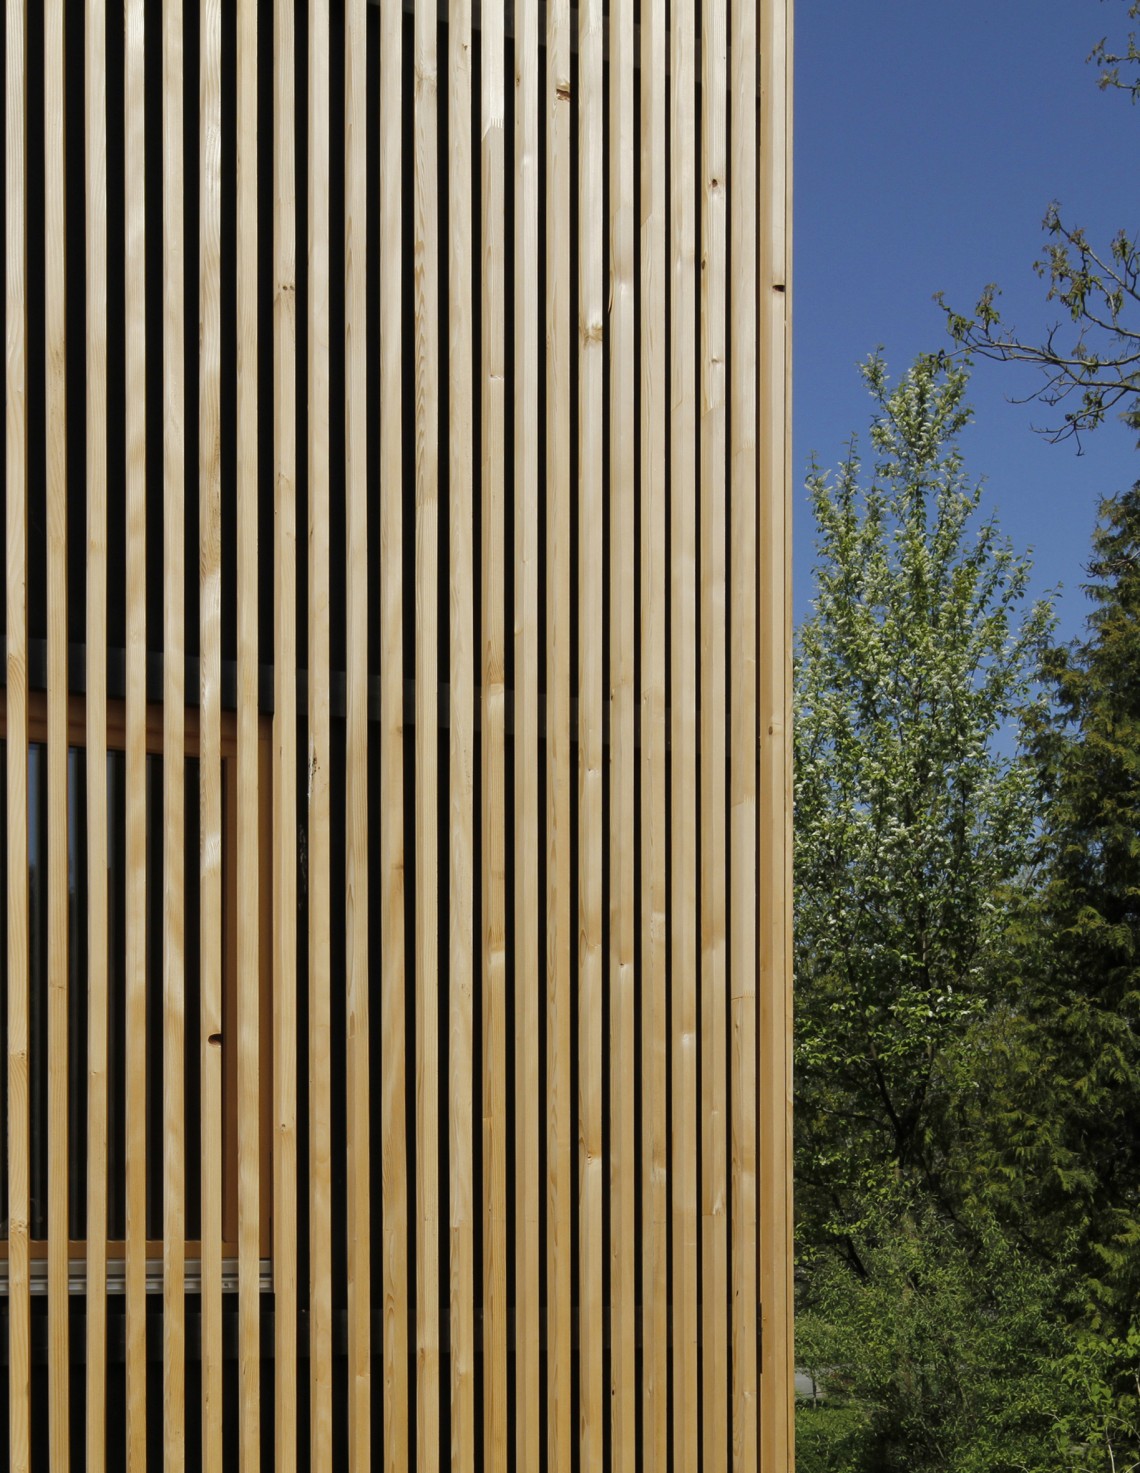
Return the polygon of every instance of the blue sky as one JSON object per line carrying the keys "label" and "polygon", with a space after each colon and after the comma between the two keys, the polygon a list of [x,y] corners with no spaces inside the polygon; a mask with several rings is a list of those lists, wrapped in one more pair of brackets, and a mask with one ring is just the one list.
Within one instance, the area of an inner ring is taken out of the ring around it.
{"label": "blue sky", "polygon": [[[801,482],[812,451],[826,467],[837,463],[853,430],[866,442],[870,403],[855,366],[881,343],[892,372],[901,371],[917,352],[948,345],[935,291],[961,310],[971,306],[988,280],[1003,286],[1003,314],[1031,340],[1061,315],[1031,268],[1043,245],[1040,222],[1051,199],[1061,200],[1066,218],[1104,241],[1118,228],[1140,229],[1140,201],[1136,187],[1140,113],[1123,94],[1099,92],[1086,55],[1102,35],[1123,39],[1128,27],[1125,0],[798,0],[796,8],[794,310],[795,607],[801,617],[811,595],[812,529]],[[969,473],[986,481],[985,502],[1020,549],[1033,547],[1037,591],[1064,585],[1059,607],[1063,636],[1078,632],[1088,607],[1080,589],[1098,495],[1115,492],[1140,477],[1135,437],[1116,421],[1085,440],[1084,453],[1045,442],[1031,427],[1047,421],[1047,407],[1008,402],[1037,383],[1032,370],[979,363],[971,387],[976,419],[963,441]]]}

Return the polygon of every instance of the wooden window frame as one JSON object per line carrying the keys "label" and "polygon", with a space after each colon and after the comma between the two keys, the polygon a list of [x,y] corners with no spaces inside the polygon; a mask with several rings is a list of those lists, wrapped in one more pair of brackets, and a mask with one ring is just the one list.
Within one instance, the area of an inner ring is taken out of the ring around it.
{"label": "wooden window frame", "polygon": [[[223,923],[222,954],[223,1048],[222,1157],[223,1161],[222,1258],[236,1260],[238,1251],[237,1086],[237,1050],[224,1042],[237,1037],[237,870],[236,859],[238,803],[236,774],[237,720],[234,711],[221,712]],[[262,1082],[259,1106],[259,1158],[260,1192],[259,1254],[264,1261],[272,1256],[272,1068],[273,1017],[272,992],[272,719],[261,715],[258,733],[259,800],[259,1076]],[[87,750],[86,697],[73,693],[67,699],[67,750]],[[29,746],[47,744],[47,697],[44,691],[28,692],[27,739]],[[126,706],[122,699],[107,700],[107,751],[126,751]],[[146,709],[146,755],[155,757],[163,752],[163,706],[149,702]],[[199,714],[197,707],[185,708],[185,759],[197,759],[200,753]],[[47,1258],[48,1239],[29,1237],[29,1256],[34,1264]],[[125,1260],[126,1241],[115,1237],[107,1241],[108,1261]],[[69,1260],[86,1262],[87,1240],[73,1238],[69,1243]],[[7,691],[0,685],[0,741],[7,740]],[[163,1261],[163,1240],[147,1238],[147,1262]],[[186,1240],[187,1264],[201,1261],[200,1239]],[[9,1239],[0,1236],[0,1263],[7,1264]],[[7,1273],[0,1276],[0,1294],[7,1294]]]}

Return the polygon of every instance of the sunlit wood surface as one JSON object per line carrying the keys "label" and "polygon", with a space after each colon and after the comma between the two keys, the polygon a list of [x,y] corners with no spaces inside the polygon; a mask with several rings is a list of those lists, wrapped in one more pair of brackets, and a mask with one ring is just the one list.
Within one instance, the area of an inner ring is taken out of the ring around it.
{"label": "sunlit wood surface", "polygon": [[0,1316],[7,1320],[5,1467],[326,1470],[688,1469],[780,1473],[792,1466],[789,510],[791,19],[790,0],[549,0],[347,0],[346,4],[10,0],[5,12],[6,348],[4,771],[6,971]]}

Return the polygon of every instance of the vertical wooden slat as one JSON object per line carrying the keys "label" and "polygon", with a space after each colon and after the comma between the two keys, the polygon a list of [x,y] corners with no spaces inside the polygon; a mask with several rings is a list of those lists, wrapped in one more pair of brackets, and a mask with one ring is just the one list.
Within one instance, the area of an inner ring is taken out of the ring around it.
{"label": "vertical wooden slat", "polygon": [[783,603],[783,795],[783,919],[782,954],[783,1018],[773,1033],[783,1054],[783,1096],[777,1103],[776,1129],[782,1126],[784,1159],[775,1190],[782,1193],[783,1251],[780,1258],[783,1296],[782,1335],[777,1341],[787,1383],[782,1392],[788,1408],[787,1442],[789,1463],[794,1464],[795,1426],[794,1176],[794,910],[793,581],[793,287],[794,154],[795,0],[785,0],[782,67],[783,79],[783,156],[784,160],[783,221],[784,310],[783,333],[783,419],[782,430],[784,465],[784,517],[782,545]]}
{"label": "vertical wooden slat", "polygon": [[330,738],[329,509],[330,487],[329,430],[329,276],[330,54],[328,9],[321,5],[309,5],[308,150],[308,566],[308,674],[307,703],[309,727],[308,777],[309,935],[309,1256],[311,1464],[316,1469],[330,1467],[332,1457],[332,1321],[330,944]]}
{"label": "vertical wooden slat", "polygon": [[484,1458],[488,1473],[502,1473],[507,1464],[506,1092],[505,987],[505,635],[504,626],[505,538],[504,506],[505,422],[505,186],[504,163],[505,99],[505,50],[503,0],[486,0],[482,11],[481,278],[482,293],[481,494],[482,776],[481,799],[482,869],[482,1021],[483,1085]]}
{"label": "vertical wooden slat", "polygon": [[727,1083],[726,870],[726,475],[726,135],[727,37],[725,0],[706,0],[702,7],[702,202],[700,490],[700,601],[701,686],[700,704],[701,898],[702,1235],[703,1459],[707,1473],[727,1473],[728,1449]]}
{"label": "vertical wooden slat", "polygon": [[670,12],[670,317],[670,456],[671,868],[672,1152],[673,1454],[678,1467],[698,1466],[697,1299],[697,1027],[696,640],[696,412],[695,141],[695,18],[692,0],[673,0]]}
{"label": "vertical wooden slat", "polygon": [[199,557],[200,579],[200,952],[201,1190],[202,1434],[203,1467],[219,1467],[222,1459],[222,1094],[224,1033],[222,975],[221,560],[221,0],[203,0],[200,16],[199,149]]}
{"label": "vertical wooden slat", "polygon": [[665,611],[666,281],[666,17],[664,0],[648,0],[641,12],[641,691],[642,1054],[643,1387],[645,1460],[648,1467],[665,1467],[668,1437],[668,1341],[666,1039],[666,890]]}
{"label": "vertical wooden slat", "polygon": [[756,832],[756,494],[757,334],[756,321],[756,62],[757,42],[755,4],[731,7],[730,253],[733,289],[729,304],[730,507],[729,674],[731,695],[729,775],[730,815],[730,908],[729,971],[731,994],[731,1074],[732,1368],[733,1468],[751,1470],[757,1467],[757,1350],[756,893],[757,871]]}
{"label": "vertical wooden slat", "polygon": [[381,1025],[382,1141],[384,1428],[384,1467],[387,1473],[403,1473],[409,1462],[408,1333],[408,1216],[405,1033],[403,597],[402,428],[402,0],[382,0],[380,70],[380,233],[380,382],[381,730],[380,772],[382,993],[383,1011]]}
{"label": "vertical wooden slat", "polygon": [[448,24],[448,202],[449,572],[450,576],[449,829],[449,1220],[451,1404],[450,1409],[451,1465],[455,1473],[474,1473],[476,1462],[474,1407],[474,1227],[472,1106],[473,1076],[473,863],[474,744],[473,429],[472,168],[471,113],[471,0],[451,0]]}
{"label": "vertical wooden slat", "polygon": [[[258,874],[269,879],[261,888],[262,902],[258,911],[259,939],[259,1079],[264,1082],[263,1106],[259,1118],[259,1186],[261,1209],[258,1244],[260,1257],[272,1266],[274,1247],[272,1213],[274,1132],[273,1097],[274,1081],[273,926],[273,746],[272,723],[259,722],[258,760],[261,821],[258,836]],[[272,535],[268,541],[271,549],[274,541]]]}
{"label": "vertical wooden slat", "polygon": [[68,1186],[68,930],[67,587],[67,520],[65,187],[66,163],[64,134],[65,44],[63,0],[49,0],[44,9],[44,126],[45,376],[47,579],[48,978],[48,1443],[52,1469],[66,1470],[69,1463]]}
{"label": "vertical wooden slat", "polygon": [[603,813],[604,445],[604,371],[603,14],[602,0],[583,0],[579,10],[579,403],[579,577],[579,947],[579,1170],[581,1467],[602,1466],[604,1433],[603,1353],[604,1338],[603,1241],[602,1233],[603,1121],[602,1031],[603,1027]]}
{"label": "vertical wooden slat", "polygon": [[128,1473],[142,1473],[146,1464],[146,1100],[147,824],[146,779],[146,363],[145,240],[145,0],[129,0],[125,20],[125,124],[126,480],[126,868],[126,1004],[125,1011],[127,1446]]}
{"label": "vertical wooden slat", "polygon": [[107,637],[107,261],[106,0],[88,0],[85,18],[85,108],[87,403],[87,588],[86,639],[88,910],[88,1046],[86,1464],[91,1473],[100,1473],[105,1464],[106,1400],[106,1289],[108,1142],[108,841],[106,687]]}
{"label": "vertical wooden slat", "polygon": [[762,1468],[788,1465],[794,1445],[791,1292],[790,1021],[790,886],[790,601],[789,330],[788,319],[790,187],[789,0],[761,0],[759,45],[761,60],[759,291],[759,570],[760,902],[759,913],[760,1037],[760,1192],[759,1197],[760,1295],[764,1352],[760,1378],[760,1456]]}
{"label": "vertical wooden slat", "polygon": [[185,709],[184,672],[184,347],[182,161],[182,0],[168,0],[162,11],[163,83],[163,476],[164,483],[163,556],[164,621],[163,672],[163,1217],[164,1465],[169,1473],[179,1473],[185,1463],[185,1265],[184,904]]}
{"label": "vertical wooden slat", "polygon": [[366,186],[366,79],[367,49],[365,0],[349,0],[345,13],[345,348],[346,644],[346,1051],[347,1127],[349,1467],[362,1473],[370,1461],[370,1232],[368,994],[367,655]]}
{"label": "vertical wooden slat", "polygon": [[[237,23],[236,191],[237,201],[237,781],[238,786],[237,853],[238,894],[244,916],[258,916],[259,906],[258,615],[257,177],[257,0],[238,0]],[[238,927],[237,1017],[238,1091],[239,1444],[241,1473],[253,1473],[260,1458],[259,1242],[260,1228],[259,1099],[259,925],[248,924]]]}
{"label": "vertical wooden slat", "polygon": [[274,1107],[273,1160],[275,1443],[278,1473],[293,1473],[297,1463],[297,1090],[296,1067],[297,1029],[297,915],[296,474],[296,230],[294,28],[294,0],[277,0],[274,18],[274,339],[275,545],[274,552],[273,907]]}
{"label": "vertical wooden slat", "polygon": [[572,1210],[574,1177],[571,1098],[572,993],[570,968],[575,946],[570,913],[572,861],[570,700],[571,622],[571,299],[570,230],[571,120],[570,6],[567,0],[553,0],[547,11],[546,226],[546,386],[547,806],[547,1271],[548,1297],[548,1446],[552,1470],[570,1473],[573,1435]]}
{"label": "vertical wooden slat", "polygon": [[231,1042],[223,1054],[224,1081],[223,1156],[224,1169],[222,1238],[227,1247],[238,1242],[238,1193],[239,1181],[237,1151],[231,1148],[237,1141],[238,1013],[237,988],[229,979],[236,977],[239,919],[237,862],[237,818],[239,792],[236,781],[236,757],[228,755],[223,767],[222,808],[223,886],[223,936],[224,976],[228,985],[223,985],[223,1037]]}
{"label": "vertical wooden slat", "polygon": [[514,966],[516,1198],[515,1287],[516,1363],[516,1450],[519,1467],[538,1468],[540,1427],[539,1200],[539,1100],[538,811],[538,430],[538,7],[524,4],[515,11],[514,348],[515,409],[514,414]]}
{"label": "vertical wooden slat", "polygon": [[9,0],[6,12],[5,62],[6,230],[6,621],[7,787],[8,1060],[9,1336],[8,1348],[9,1464],[14,1473],[28,1473],[30,1452],[29,1103],[28,1032],[29,985],[27,767],[27,481],[26,358],[26,18],[23,0]]}
{"label": "vertical wooden slat", "polygon": [[413,207],[416,575],[415,672],[415,880],[416,1230],[417,1468],[432,1473],[439,1467],[438,1098],[438,458],[438,329],[436,0],[416,0],[414,19]]}
{"label": "vertical wooden slat", "polygon": [[634,1473],[637,1420],[636,1187],[636,998],[635,961],[637,906],[635,883],[636,814],[635,810],[636,756],[635,744],[636,564],[635,513],[637,440],[634,432],[636,357],[635,329],[634,52],[633,6],[618,6],[610,18],[610,109],[611,357],[610,368],[611,440],[609,473],[611,570],[610,641],[611,737],[610,823],[611,1293],[611,1359],[612,1456],[615,1473]]}

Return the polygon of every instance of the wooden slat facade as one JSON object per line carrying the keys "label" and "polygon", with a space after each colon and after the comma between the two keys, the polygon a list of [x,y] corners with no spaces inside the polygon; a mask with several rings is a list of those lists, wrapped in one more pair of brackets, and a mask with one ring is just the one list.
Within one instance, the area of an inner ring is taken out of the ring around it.
{"label": "wooden slat facade", "polygon": [[782,1473],[793,1465],[790,1137],[790,0],[490,1],[86,1],[4,2],[5,518],[0,812],[5,822],[0,1156],[0,1463],[9,1468],[354,1470],[658,1469]]}

